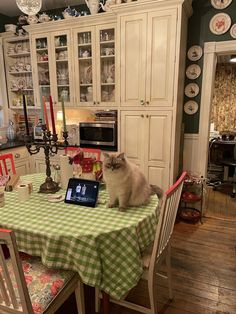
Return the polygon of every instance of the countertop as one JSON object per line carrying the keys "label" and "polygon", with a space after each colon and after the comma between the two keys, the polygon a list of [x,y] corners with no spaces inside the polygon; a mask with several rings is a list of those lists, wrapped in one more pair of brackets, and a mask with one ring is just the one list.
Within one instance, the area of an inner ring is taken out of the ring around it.
{"label": "countertop", "polygon": [[25,143],[21,141],[11,141],[13,142],[8,142],[0,145],[0,150],[3,150],[15,148],[23,146],[25,146]]}

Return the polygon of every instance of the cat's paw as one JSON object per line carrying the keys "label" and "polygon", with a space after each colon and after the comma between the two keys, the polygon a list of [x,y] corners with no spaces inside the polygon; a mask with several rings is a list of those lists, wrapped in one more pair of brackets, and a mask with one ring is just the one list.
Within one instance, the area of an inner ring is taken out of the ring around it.
{"label": "cat's paw", "polygon": [[107,207],[110,208],[116,207],[116,204],[114,203],[109,203],[108,202]]}

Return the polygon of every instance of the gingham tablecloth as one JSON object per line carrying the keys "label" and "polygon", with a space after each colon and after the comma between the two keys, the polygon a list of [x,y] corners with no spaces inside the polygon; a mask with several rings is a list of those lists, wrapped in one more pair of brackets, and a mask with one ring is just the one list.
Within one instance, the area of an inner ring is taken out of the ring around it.
{"label": "gingham tablecloth", "polygon": [[[157,220],[156,208],[158,201],[157,197],[153,196],[149,205],[137,208],[130,208],[125,212],[119,212],[117,208],[107,208],[105,202],[108,198],[105,190],[99,190],[99,203],[96,208],[92,208],[69,204],[48,202],[46,194],[37,193],[39,185],[44,182],[45,175],[38,174],[25,176],[23,180],[32,181],[34,190],[29,200],[20,203],[16,191],[5,193],[5,206],[0,208],[0,227],[15,230],[19,250],[35,256],[41,256],[43,264],[49,267],[66,269],[78,272],[83,282],[89,285],[98,287],[110,295],[118,299],[124,296],[132,287],[136,285],[142,273],[141,252],[153,241]],[[65,191],[61,190],[57,194],[65,194]]]}

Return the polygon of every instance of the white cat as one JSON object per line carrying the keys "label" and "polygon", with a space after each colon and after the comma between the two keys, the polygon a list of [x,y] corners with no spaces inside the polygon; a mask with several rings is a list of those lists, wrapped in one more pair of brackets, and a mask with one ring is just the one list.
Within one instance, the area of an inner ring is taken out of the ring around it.
{"label": "white cat", "polygon": [[161,198],[163,193],[161,189],[155,186],[150,186],[141,170],[134,164],[128,161],[124,154],[125,153],[115,154],[110,154],[104,153],[103,170],[103,175],[106,186],[109,196],[109,202],[108,207],[114,207],[119,204],[119,210],[123,212],[125,208],[129,206],[139,206],[143,205],[148,204],[151,195],[155,192]]}

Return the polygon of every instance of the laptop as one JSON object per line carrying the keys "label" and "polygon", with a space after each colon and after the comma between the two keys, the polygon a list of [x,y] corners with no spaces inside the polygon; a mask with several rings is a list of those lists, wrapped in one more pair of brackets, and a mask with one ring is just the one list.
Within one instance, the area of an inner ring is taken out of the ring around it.
{"label": "laptop", "polygon": [[97,203],[99,188],[99,183],[98,181],[82,179],[80,178],[70,178],[68,184],[66,193],[65,198],[65,203],[75,204],[90,207],[95,207]]}

